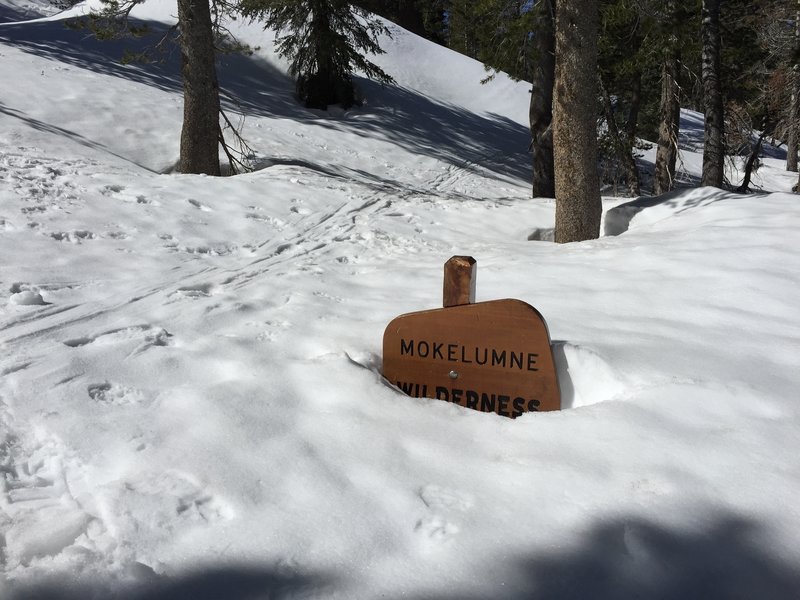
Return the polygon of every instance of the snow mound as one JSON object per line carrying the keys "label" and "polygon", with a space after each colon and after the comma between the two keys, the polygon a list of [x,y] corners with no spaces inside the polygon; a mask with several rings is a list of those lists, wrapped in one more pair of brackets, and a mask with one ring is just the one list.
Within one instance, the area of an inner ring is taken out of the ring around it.
{"label": "snow mound", "polygon": [[620,397],[627,393],[630,387],[619,372],[596,352],[588,348],[564,342],[555,342],[553,346],[554,356],[559,383],[561,389],[562,409],[577,408]]}

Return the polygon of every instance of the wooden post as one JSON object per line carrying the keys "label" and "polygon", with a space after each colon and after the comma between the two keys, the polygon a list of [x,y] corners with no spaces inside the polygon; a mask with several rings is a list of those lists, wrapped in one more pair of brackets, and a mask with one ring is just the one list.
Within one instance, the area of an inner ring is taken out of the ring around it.
{"label": "wooden post", "polygon": [[475,303],[476,278],[477,266],[476,261],[473,257],[465,256],[453,256],[444,264],[443,304],[444,308],[469,304]]}

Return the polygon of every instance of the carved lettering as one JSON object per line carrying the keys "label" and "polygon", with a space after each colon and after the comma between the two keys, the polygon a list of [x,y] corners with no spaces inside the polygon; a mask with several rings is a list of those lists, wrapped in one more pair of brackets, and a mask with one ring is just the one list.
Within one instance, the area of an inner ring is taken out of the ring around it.
{"label": "carved lettering", "polygon": [[526,353],[512,350],[463,345],[432,340],[408,340],[400,338],[400,356],[408,356],[468,364],[476,364],[480,366],[497,367],[519,370],[538,371],[538,353]]}

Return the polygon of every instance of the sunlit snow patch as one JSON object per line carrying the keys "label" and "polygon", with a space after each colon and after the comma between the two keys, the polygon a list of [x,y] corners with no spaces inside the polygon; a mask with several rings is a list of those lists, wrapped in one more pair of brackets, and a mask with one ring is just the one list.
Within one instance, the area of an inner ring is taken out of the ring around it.
{"label": "sunlit snow patch", "polygon": [[593,350],[566,342],[553,342],[553,348],[561,395],[562,409],[574,408],[598,403],[618,396],[626,391],[627,385],[620,373]]}

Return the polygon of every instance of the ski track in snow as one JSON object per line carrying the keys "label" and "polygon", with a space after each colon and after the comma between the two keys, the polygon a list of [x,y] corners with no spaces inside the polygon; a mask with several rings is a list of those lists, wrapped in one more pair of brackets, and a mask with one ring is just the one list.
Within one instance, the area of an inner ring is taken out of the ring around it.
{"label": "ski track in snow", "polygon": [[[773,490],[789,498],[798,464],[773,450],[796,445],[792,407],[780,394],[793,386],[785,374],[795,363],[797,328],[785,321],[793,261],[778,217],[752,209],[736,212],[736,195],[678,191],[669,202],[623,206],[605,222],[609,237],[555,249],[544,240],[552,235],[552,203],[528,199],[528,183],[508,179],[509,156],[499,150],[457,158],[455,142],[439,153],[427,151],[441,133],[397,131],[394,139],[357,125],[372,118],[399,127],[379,101],[338,120],[294,108],[253,116],[247,125],[260,144],[259,171],[226,180],[158,173],[135,164],[167,164],[177,151],[167,127],[178,113],[145,123],[148,149],[126,147],[136,132],[115,127],[109,107],[92,105],[105,127],[92,149],[47,130],[46,115],[17,101],[0,136],[0,231],[13,258],[0,273],[0,599],[6,582],[25,588],[52,575],[87,581],[97,597],[198,567],[203,561],[277,564],[290,570],[321,566],[348,575],[338,598],[373,598],[389,593],[433,598],[451,583],[464,583],[464,597],[514,597],[510,565],[567,548],[580,545],[589,523],[623,523],[612,537],[623,564],[659,573],[661,545],[651,543],[636,514],[659,526],[673,517],[686,530],[697,528],[697,514],[749,513],[792,534],[796,529],[790,508],[773,514]],[[402,311],[435,308],[440,299],[441,263],[457,252],[482,257],[478,291],[543,303],[560,334],[553,344],[564,408],[581,410],[523,417],[514,423],[441,403],[402,397],[381,379],[380,327]],[[60,90],[70,80],[49,62],[33,71],[49,89]],[[19,61],[19,74],[46,61],[8,46],[2,60]],[[510,95],[484,86],[462,96],[487,94],[486,107]],[[180,104],[175,93],[144,87],[172,109]],[[512,88],[522,101],[518,123],[525,132],[527,86]],[[730,340],[744,323],[748,348]],[[482,67],[464,61],[471,77],[483,78]],[[775,298],[765,298],[763,281],[775,287]],[[710,237],[709,247],[695,244],[699,232]],[[447,114],[445,97],[429,108]],[[123,83],[105,77],[102,90]],[[463,142],[482,147],[479,133]],[[751,478],[759,483],[737,481],[739,470]],[[414,79],[406,91],[426,88]],[[116,135],[123,149],[105,143]]]}
{"label": "ski track in snow", "polygon": [[[215,298],[233,298],[290,265],[294,272],[314,272],[336,251],[336,262],[358,274],[362,264],[366,273],[375,267],[375,256],[401,256],[434,248],[446,253],[427,233],[413,207],[419,203],[442,204],[441,196],[482,204],[484,200],[463,195],[469,188],[468,165],[451,166],[434,173],[426,189],[407,189],[388,185],[376,191],[356,179],[343,183],[294,166],[264,174],[299,187],[312,186],[342,199],[322,214],[300,198],[292,201],[284,217],[264,216],[260,206],[248,204],[238,218],[270,229],[265,240],[241,251],[232,245],[184,243],[179,232],[161,228],[151,252],[185,256],[164,281],[106,283],[102,279],[65,282],[17,281],[7,287],[7,294],[31,293],[43,297],[42,304],[0,311],[0,333],[6,356],[22,357],[0,362],[3,377],[46,368],[55,344],[74,354],[75,369],[59,370],[55,386],[79,402],[80,393],[100,411],[127,410],[157,402],[158,391],[83,372],[81,356],[88,352],[131,361],[152,350],[176,345],[176,337],[160,324],[141,319],[113,326],[121,313],[149,314],[179,303],[209,303],[202,310],[215,310]],[[12,411],[4,405],[0,426],[5,436],[2,447],[3,498],[0,507],[0,553],[3,571],[22,582],[49,564],[91,564],[107,577],[129,581],[131,569],[158,570],[159,556],[130,550],[128,542],[136,539],[136,547],[158,547],[174,535],[234,517],[233,508],[186,473],[144,474],[129,473],[117,481],[89,484],[83,464],[47,430],[47,418],[39,419],[39,440],[31,440],[14,428]],[[2,155],[2,185],[21,200],[19,214],[1,215],[7,229],[27,227],[57,244],[127,243],[144,234],[125,210],[156,211],[174,199],[163,199],[146,176],[132,186],[109,183],[102,165],[94,161],[49,159],[37,148],[19,147]],[[412,527],[422,553],[435,552],[455,539],[474,501],[467,494],[430,484],[418,492],[423,509]],[[57,227],[65,216],[77,223],[94,202],[115,202],[125,209],[106,230]],[[276,342],[293,326],[291,321],[275,318],[259,323],[255,340]],[[214,213],[216,207],[188,197],[187,205],[199,215]],[[134,451],[145,452],[150,448],[147,434],[129,441]],[[339,303],[343,299],[318,291],[318,298]],[[388,230],[402,222],[406,235]],[[102,289],[106,299],[92,298]],[[117,509],[136,505],[135,512]]]}
{"label": "ski track in snow", "polygon": [[[406,254],[412,245],[426,245],[421,227],[413,227],[417,237],[412,241],[371,226],[379,219],[416,221],[410,206],[419,201],[429,202],[459,181],[464,169],[451,168],[431,181],[431,192],[397,190],[388,199],[385,191],[356,193],[357,181],[346,186],[321,184],[348,198],[323,215],[303,207],[303,201],[294,202],[285,221],[259,216],[259,208],[252,205],[242,217],[255,222],[266,221],[274,230],[267,240],[252,248],[253,257],[234,269],[206,262],[197,268],[196,261],[187,262],[163,284],[123,288],[110,303],[87,301],[65,304],[50,302],[0,314],[0,331],[6,356],[25,356],[24,361],[3,362],[3,377],[45,365],[53,342],[76,352],[93,348],[113,350],[122,344],[128,358],[173,343],[173,335],[162,327],[144,322],[119,327],[103,328],[108,318],[136,303],[156,306],[202,299],[244,288],[290,262],[299,271],[316,269],[322,254],[339,244],[347,244],[345,263],[357,265],[365,253]],[[82,480],[84,468],[57,439],[40,426],[40,439],[33,440],[15,429],[12,411],[4,402],[0,416],[0,429],[4,436],[0,450],[0,563],[7,574],[51,561],[69,561],[71,556],[93,555],[91,561],[114,571],[120,564],[146,564],[149,557],[127,555],[116,539],[141,536],[140,528],[150,529],[153,521],[161,527],[153,543],[186,526],[185,521],[209,523],[232,516],[225,504],[182,475],[153,476],[133,483],[119,482],[89,489]],[[22,201],[18,215],[2,216],[7,229],[26,227],[56,242],[80,245],[106,239],[123,242],[137,233],[126,233],[124,219],[112,231],[56,230],[51,227],[64,213],[80,219],[80,211],[89,210],[85,197],[105,198],[144,208],[162,205],[156,194],[129,192],[124,185],[92,184],[93,173],[104,169],[99,163],[82,160],[73,161],[44,157],[37,148],[20,147],[0,155],[3,173],[2,184]],[[428,546],[443,543],[458,532],[456,513],[466,508],[468,502],[454,501],[458,494],[429,486],[419,493],[428,513],[413,527]],[[116,381],[86,381],[85,396],[105,410],[153,401],[147,392]],[[7,288],[9,294],[32,292],[50,298],[57,294],[80,295],[92,281],[47,283],[18,281]],[[210,260],[230,254],[235,248],[182,245],[173,231],[158,234],[163,252],[205,256]],[[134,502],[151,510],[134,515],[114,515],[114,505]],[[305,170],[291,169],[282,174],[298,185],[311,185]],[[274,341],[276,333],[292,324],[276,320],[259,337]],[[83,372],[66,372],[55,385],[64,386],[85,378]],[[187,204],[201,213],[215,210],[191,198]],[[72,491],[87,487],[80,495]]]}
{"label": "ski track in snow", "polygon": [[[182,243],[180,231],[169,229],[154,235],[153,255],[171,257],[175,264],[162,281],[120,281],[104,299],[94,299],[94,291],[104,289],[103,280],[54,282],[16,281],[7,287],[6,294],[38,293],[43,303],[8,307],[0,316],[0,333],[7,358],[0,363],[2,377],[45,368],[54,346],[74,355],[73,366],[59,371],[55,387],[80,396],[101,411],[124,411],[158,404],[159,391],[81,370],[86,353],[124,362],[167,349],[182,352],[182,340],[157,321],[143,318],[181,305],[185,311],[215,311],[234,305],[237,297],[289,272],[314,274],[337,253],[336,264],[352,268],[355,277],[376,267],[375,254],[383,260],[423,251],[447,253],[449,249],[428,232],[412,207],[422,202],[435,206],[444,202],[435,195],[469,181],[466,168],[451,167],[432,177],[430,191],[374,192],[354,181],[344,185],[295,166],[268,176],[286,178],[292,186],[315,186],[338,199],[325,213],[306,207],[306,200],[294,199],[283,216],[263,215],[259,205],[245,204],[238,217],[243,222],[270,228],[265,240],[242,251],[231,245]],[[48,564],[92,564],[106,576],[130,582],[161,568],[157,550],[175,535],[234,519],[237,511],[224,498],[206,488],[194,475],[177,470],[161,473],[126,472],[117,480],[88,481],[88,469],[48,429],[42,418],[36,438],[14,427],[14,412],[4,403],[0,413],[2,485],[0,503],[0,564],[6,573],[23,579]],[[19,210],[26,227],[50,238],[49,244],[124,243],[141,235],[140,228],[121,214],[110,231],[77,229],[65,231],[51,229],[63,212],[78,220],[93,199],[106,199],[136,210],[155,210],[168,203],[147,179],[138,181],[135,192],[127,186],[92,181],[100,167],[97,163],[37,158],[38,150],[21,148],[4,158],[9,172],[2,183],[33,210]],[[591,348],[560,341],[554,345],[565,408],[586,406],[609,399],[626,400],[644,390],[677,383],[673,381],[631,382]],[[476,511],[475,495],[445,485],[427,484],[417,490],[419,507],[409,524],[421,556],[435,556],[454,546]],[[256,324],[255,341],[278,342],[297,324],[276,312]],[[149,451],[149,436],[142,432],[125,441],[136,453]],[[189,214],[215,213],[217,206],[188,198]],[[656,476],[635,483],[635,493],[660,493]],[[317,290],[318,299],[342,303],[343,298]],[[483,205],[487,200],[461,198],[461,203]],[[388,230],[402,222],[405,234]],[[71,303],[49,301],[62,296]],[[304,358],[318,360],[313,352]]]}

